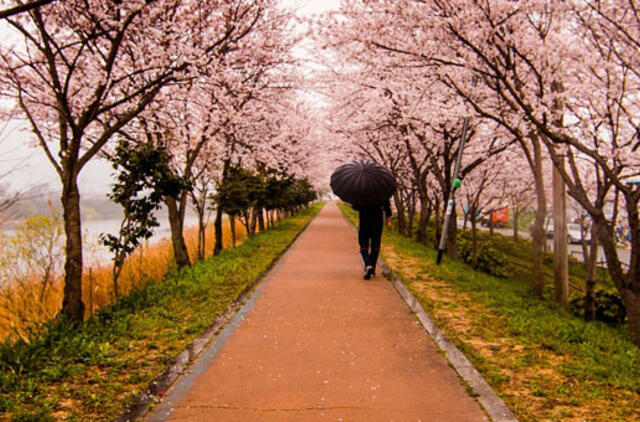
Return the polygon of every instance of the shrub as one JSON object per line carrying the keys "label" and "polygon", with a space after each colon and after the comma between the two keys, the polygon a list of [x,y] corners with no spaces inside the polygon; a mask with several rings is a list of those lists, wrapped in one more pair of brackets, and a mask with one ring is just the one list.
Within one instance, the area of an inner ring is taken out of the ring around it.
{"label": "shrub", "polygon": [[[477,240],[477,270],[493,275],[497,277],[506,278],[512,276],[512,270],[504,254],[497,248],[492,240]],[[472,265],[472,243],[470,239],[463,237],[458,240],[458,246],[460,257],[468,264]]]}
{"label": "shrub", "polygon": [[[603,290],[597,290],[595,294],[596,320],[604,322],[610,325],[617,326],[622,325],[626,319],[626,309],[620,296],[616,293]],[[584,317],[584,297],[580,296],[570,301],[570,310],[572,314],[580,317]]]}

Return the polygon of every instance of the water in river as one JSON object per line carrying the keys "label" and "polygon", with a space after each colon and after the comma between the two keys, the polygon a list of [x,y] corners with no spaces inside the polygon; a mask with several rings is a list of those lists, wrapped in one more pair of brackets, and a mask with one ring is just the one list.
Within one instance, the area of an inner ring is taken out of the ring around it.
{"label": "water in river", "polygon": [[[101,245],[98,241],[101,233],[112,234],[117,234],[122,220],[113,218],[115,219],[105,219],[87,220],[82,222],[82,229],[84,236],[84,247],[83,254],[85,257],[85,262],[108,261],[111,259],[111,255],[107,248]],[[160,226],[155,228],[153,237],[149,239],[149,243],[153,243],[165,237],[170,236],[170,230],[168,220],[166,216],[159,216],[158,219]],[[197,216],[187,214],[185,217],[185,223],[184,227],[187,228],[197,225]],[[8,235],[15,233],[15,229],[0,230],[4,233]]]}

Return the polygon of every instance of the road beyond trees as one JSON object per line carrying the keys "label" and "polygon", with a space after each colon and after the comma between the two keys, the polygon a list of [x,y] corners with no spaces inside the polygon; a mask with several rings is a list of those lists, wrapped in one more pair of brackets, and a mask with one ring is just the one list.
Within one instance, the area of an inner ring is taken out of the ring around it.
{"label": "road beyond trees", "polygon": [[[390,283],[379,275],[367,282],[363,280],[355,234],[334,204],[329,204],[321,212],[273,272],[261,290],[255,304],[233,330],[235,324],[231,324],[206,351],[190,372],[167,393],[164,400],[147,419],[153,421],[178,420],[223,420],[227,421],[266,420],[323,420],[482,421],[488,420],[479,404],[469,396],[457,375],[416,320]],[[211,361],[202,366],[208,355]]]}

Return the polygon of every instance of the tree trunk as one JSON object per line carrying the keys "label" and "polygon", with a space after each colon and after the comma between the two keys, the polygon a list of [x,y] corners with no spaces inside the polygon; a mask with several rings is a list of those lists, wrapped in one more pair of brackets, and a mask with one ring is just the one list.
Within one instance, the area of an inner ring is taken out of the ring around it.
{"label": "tree trunk", "polygon": [[229,217],[230,228],[232,241],[232,247],[236,247],[236,221],[235,216],[231,215]]}
{"label": "tree trunk", "polygon": [[126,257],[125,253],[117,253],[114,259],[114,263],[112,269],[112,279],[114,291],[114,301],[120,297],[119,284],[118,282]]}
{"label": "tree trunk", "polygon": [[[608,249],[605,249],[605,256],[607,256],[607,265],[613,264],[617,261],[617,267],[615,271],[610,271],[612,279],[620,291],[619,285],[624,285],[625,289],[621,294],[627,313],[629,331],[632,339],[635,345],[640,346],[640,224],[638,212],[638,199],[629,195],[625,195],[626,209],[628,218],[629,230],[631,234],[631,247],[629,268],[625,276],[622,270],[622,266],[619,260],[617,260],[617,253],[616,245],[613,234],[613,227],[610,227],[610,233],[609,238],[611,242]],[[616,282],[615,279],[621,276],[625,283]]]}
{"label": "tree trunk", "polygon": [[186,245],[183,234],[183,221],[178,210],[177,201],[172,197],[165,197],[165,202],[168,210],[171,233],[172,244],[174,253],[174,258],[178,269],[189,266],[191,265]]}
{"label": "tree trunk", "polygon": [[219,255],[223,248],[223,243],[222,220],[222,209],[219,205],[216,209],[216,215],[214,223],[215,237],[215,242],[213,254],[214,256]]}
{"label": "tree trunk", "polygon": [[627,290],[627,294],[623,298],[627,313],[628,325],[632,340],[636,346],[640,346],[640,293],[631,290]]}
{"label": "tree trunk", "polygon": [[427,220],[427,207],[425,202],[421,201],[420,206],[419,218],[418,225],[416,232],[416,241],[423,243],[426,239],[426,229],[428,221]]}
{"label": "tree trunk", "polygon": [[264,211],[264,209],[263,208],[259,208],[257,209],[258,225],[258,230],[261,232],[265,231]]}
{"label": "tree trunk", "polygon": [[416,210],[416,204],[415,197],[412,197],[410,204],[409,203],[408,218],[406,232],[406,236],[408,237],[412,237],[413,235],[413,229],[415,220]]}
{"label": "tree trunk", "polygon": [[417,179],[417,189],[419,204],[419,217],[418,226],[416,232],[416,241],[423,243],[426,239],[427,216],[428,196],[427,187],[425,181],[421,179]]}
{"label": "tree trunk", "polygon": [[536,209],[534,215],[534,222],[532,230],[532,274],[531,272],[532,293],[535,297],[543,299],[544,275],[544,257],[546,246],[546,236],[544,228],[544,223],[546,216],[546,200],[543,176],[542,156],[539,140],[536,133],[531,133],[530,137],[533,153],[533,157],[530,163],[536,191]]}
{"label": "tree trunk", "polygon": [[256,216],[253,209],[247,211],[245,220],[246,222],[246,226],[245,226],[250,235],[252,236],[255,234],[256,222]]}
{"label": "tree trunk", "polygon": [[489,216],[489,226],[490,238],[493,238],[494,232],[494,227],[493,214],[492,212]]}
{"label": "tree trunk", "polygon": [[517,241],[519,240],[518,231],[518,223],[520,215],[520,211],[519,207],[515,206],[516,207],[513,207],[514,212],[513,217],[513,238],[516,242]]}
{"label": "tree trunk", "polygon": [[198,260],[204,260],[205,256],[206,226],[204,222],[204,215],[198,217],[198,234],[197,257]]}
{"label": "tree trunk", "polygon": [[559,170],[554,167],[553,172],[553,202],[554,224],[554,280],[555,292],[554,296],[557,303],[564,305],[568,305],[568,295],[569,291],[568,274],[568,237],[566,215],[566,187]]}
{"label": "tree trunk", "polygon": [[197,260],[204,260],[206,252],[206,229],[205,216],[207,211],[206,206],[207,191],[206,188],[200,193],[202,197],[198,198],[193,191],[190,194],[191,199],[196,211],[198,219],[198,237],[196,257]]}
{"label": "tree trunk", "polygon": [[63,189],[61,198],[66,239],[65,283],[64,288],[64,294],[61,313],[67,316],[71,321],[75,323],[83,321],[85,308],[82,299],[82,276],[83,266],[80,199],[77,181],[71,173],[71,170],[65,169],[63,177]]}
{"label": "tree trunk", "polygon": [[441,227],[443,226],[442,222],[444,221],[441,214],[441,209],[440,205],[439,200],[435,200],[434,208],[435,216],[435,235],[433,241],[434,248],[437,250],[439,247],[439,242],[441,235]]}
{"label": "tree trunk", "polygon": [[584,318],[588,321],[596,321],[595,291],[595,287],[597,282],[597,256],[598,248],[597,233],[595,227],[593,223],[590,230],[591,234],[590,250],[589,251],[583,241],[583,255],[587,272],[585,284],[586,291],[584,301]]}
{"label": "tree trunk", "polygon": [[454,200],[454,205],[452,209],[451,220],[449,223],[447,237],[447,254],[451,259],[455,259],[458,257],[457,236],[457,215],[455,207],[455,198]]}
{"label": "tree trunk", "polygon": [[471,217],[472,239],[472,266],[475,271],[478,265],[477,246],[477,221],[475,212],[474,208],[474,213]]}
{"label": "tree trunk", "polygon": [[637,232],[632,232],[638,228],[637,217],[637,211],[636,210],[636,222],[632,221],[633,216],[629,214],[629,222],[632,233],[632,243],[631,256],[632,262],[631,269],[626,276],[624,272],[616,248],[616,242],[611,234],[611,230],[603,215],[592,215],[593,224],[597,224],[598,237],[605,256],[608,270],[612,280],[621,296],[627,312],[628,326],[633,343],[640,347],[640,295],[634,287],[638,282],[638,273],[633,271],[634,265],[634,254],[638,254],[638,250],[633,243],[635,237],[637,242]]}
{"label": "tree trunk", "polygon": [[396,191],[393,196],[394,202],[396,209],[397,227],[399,234],[406,235],[406,222],[405,207],[404,203],[401,198],[401,195]]}

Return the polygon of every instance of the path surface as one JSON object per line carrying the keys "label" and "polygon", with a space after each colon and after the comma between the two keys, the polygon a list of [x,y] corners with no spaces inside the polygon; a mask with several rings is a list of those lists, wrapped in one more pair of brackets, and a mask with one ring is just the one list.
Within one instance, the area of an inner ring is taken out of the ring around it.
{"label": "path surface", "polygon": [[335,204],[329,203],[320,213],[290,251],[261,290],[259,298],[209,365],[199,373],[196,367],[191,375],[166,395],[164,402],[148,419],[154,421],[305,421],[310,420],[349,421],[487,421],[478,403],[468,396],[457,375],[440,354],[388,281],[379,276],[370,281],[363,281],[355,232],[346,222]]}

